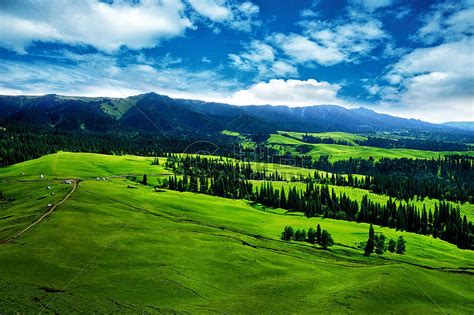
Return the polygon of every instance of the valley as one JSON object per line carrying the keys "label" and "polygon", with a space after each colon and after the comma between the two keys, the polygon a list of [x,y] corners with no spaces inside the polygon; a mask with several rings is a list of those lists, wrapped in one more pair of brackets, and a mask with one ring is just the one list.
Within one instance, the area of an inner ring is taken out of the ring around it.
{"label": "valley", "polygon": [[[230,199],[194,193],[152,188],[154,184],[143,185],[140,181],[142,174],[148,174],[148,183],[157,183],[167,179],[171,171],[165,168],[165,158],[160,158],[160,165],[152,165],[153,158],[61,152],[0,169],[0,190],[13,201],[3,203],[0,234],[4,240],[44,213],[46,204],[57,202],[72,189],[72,184],[60,183],[64,179],[79,180],[77,190],[42,221],[14,240],[0,245],[1,278],[0,305],[4,311],[43,312],[69,311],[78,312],[98,311],[109,312],[207,312],[217,309],[227,312],[309,311],[317,307],[320,311],[336,313],[378,311],[382,305],[384,312],[453,313],[467,313],[474,304],[472,278],[474,254],[439,239],[378,226],[374,230],[390,238],[405,237],[408,251],[403,255],[388,253],[364,257],[361,245],[367,238],[368,224],[336,220],[320,217],[307,218],[300,213],[265,207],[246,200]],[[280,241],[280,233],[285,225],[307,229],[318,224],[331,232],[335,244],[328,250],[322,250],[307,243]],[[47,184],[55,194],[42,199]],[[134,289],[124,291],[125,286]]]}

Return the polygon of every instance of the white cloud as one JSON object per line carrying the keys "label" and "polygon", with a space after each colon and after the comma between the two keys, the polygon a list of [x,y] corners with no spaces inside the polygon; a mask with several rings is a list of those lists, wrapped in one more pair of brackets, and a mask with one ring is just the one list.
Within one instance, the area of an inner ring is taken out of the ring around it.
{"label": "white cloud", "polygon": [[228,0],[189,0],[189,5],[181,0],[143,0],[138,2],[124,1],[115,1],[108,3],[95,0],[72,1],[62,0],[41,1],[37,0],[2,0],[0,6],[0,46],[15,50],[19,53],[25,53],[26,47],[37,41],[66,43],[72,45],[90,45],[102,51],[113,52],[124,46],[133,49],[149,48],[158,45],[161,40],[184,35],[186,29],[196,29],[188,16],[190,4],[200,16],[192,15],[196,21],[204,21],[203,17],[208,18],[211,22],[210,28],[216,23],[241,31],[250,31],[252,27],[260,23],[256,18],[259,12],[259,7],[249,1],[241,3]]}
{"label": "white cloud", "polygon": [[70,44],[88,44],[105,51],[114,51],[123,45],[133,49],[155,46],[162,39],[182,35],[186,29],[192,27],[190,20],[182,14],[185,8],[180,0],[165,0],[158,2],[150,0],[145,0],[134,5],[124,2],[118,1],[111,4],[91,0],[77,1],[56,0],[46,1],[15,1],[7,0],[0,3],[0,43],[19,52],[24,52],[25,47],[37,40],[41,41],[62,42]]}
{"label": "white cloud", "polygon": [[227,8],[224,0],[188,0],[197,12],[215,22],[219,22],[223,21],[232,17],[232,11],[228,8]]}
{"label": "white cloud", "polygon": [[269,72],[271,76],[277,77],[297,76],[298,72],[297,68],[290,64],[286,62],[282,61],[275,61],[277,62],[273,63]]}
{"label": "white cloud", "polygon": [[294,76],[298,74],[298,71],[296,67],[283,60],[276,60],[275,51],[271,46],[264,42],[256,40],[252,40],[249,44],[245,46],[245,51],[239,55],[233,54],[229,54],[229,58],[231,61],[231,65],[239,70],[248,72],[255,71],[258,73],[258,78],[265,78],[272,77],[270,78],[281,77]]}
{"label": "white cloud", "polygon": [[395,111],[408,111],[412,116],[433,121],[441,121],[463,119],[472,120],[474,113],[474,66],[474,59],[472,53],[474,49],[474,40],[466,38],[459,41],[442,44],[434,47],[416,49],[404,57],[395,65],[385,79],[392,85],[381,89],[381,97],[384,105]]}
{"label": "white cloud", "polygon": [[440,41],[457,41],[467,36],[472,36],[474,28],[474,1],[468,0],[460,0],[462,1],[440,3],[432,6],[431,10],[422,18],[424,24],[420,29],[415,38],[430,44]]}
{"label": "white cloud", "polygon": [[336,84],[331,84],[327,82],[310,79],[305,81],[299,80],[289,80],[273,79],[266,82],[260,82],[251,86],[246,89],[240,90],[224,100],[228,103],[239,105],[275,105],[302,106],[306,106],[322,104],[344,104],[344,102],[337,98],[337,93],[341,87]]}
{"label": "white cloud", "polygon": [[274,34],[270,37],[271,41],[295,62],[300,64],[313,63],[329,66],[343,62],[349,63],[358,61],[362,56],[366,56],[390,37],[383,29],[382,23],[378,20],[373,18],[367,13],[353,15],[351,10],[347,17],[329,21],[324,21],[312,19],[304,19],[297,24],[302,28],[302,34],[294,34],[296,33],[284,34],[280,33]]}
{"label": "white cloud", "polygon": [[336,47],[325,47],[303,36],[295,34],[284,35],[284,34],[279,33],[272,36],[272,41],[287,55],[292,58],[295,62],[300,63],[315,62],[324,65],[331,65],[342,62],[345,58],[344,54],[339,51]]}
{"label": "white cloud", "polygon": [[351,0],[352,4],[360,6],[364,8],[370,12],[392,5],[393,1],[394,0]]}
{"label": "white cloud", "polygon": [[[261,23],[256,18],[259,12],[259,7],[251,2],[247,1],[242,3],[232,0],[188,0],[192,7],[202,16],[217,24],[222,24],[234,29],[247,32],[251,31],[252,27]],[[214,26],[214,32],[219,33],[220,29]],[[197,17],[198,21],[201,17]]]}
{"label": "white cloud", "polygon": [[184,97],[199,96],[203,99],[209,95],[228,95],[228,91],[240,87],[236,81],[226,80],[215,71],[188,71],[177,64],[173,67],[166,66],[161,62],[162,58],[157,60],[141,58],[141,62],[135,61],[125,66],[120,66],[115,58],[100,54],[92,54],[80,55],[65,51],[61,52],[57,51],[54,55],[61,55],[70,61],[66,63],[52,63],[40,60],[26,62],[22,60],[4,60],[0,65],[0,93],[11,94],[29,94],[33,95],[54,93],[66,95],[105,96],[121,97],[153,91],[175,97]]}

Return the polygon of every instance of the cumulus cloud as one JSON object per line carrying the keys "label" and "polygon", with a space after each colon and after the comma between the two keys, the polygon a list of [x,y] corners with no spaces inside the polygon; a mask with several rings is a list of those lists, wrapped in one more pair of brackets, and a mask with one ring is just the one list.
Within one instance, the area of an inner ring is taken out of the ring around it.
{"label": "cumulus cloud", "polygon": [[331,47],[323,46],[303,36],[295,34],[291,34],[287,35],[279,33],[272,36],[272,41],[287,55],[297,63],[315,62],[322,65],[331,65],[342,62],[346,56],[335,47]]}
{"label": "cumulus cloud", "polygon": [[240,55],[234,54],[229,54],[229,58],[233,67],[246,72],[255,71],[257,72],[260,78],[265,77],[279,78],[280,77],[295,76],[298,72],[297,68],[283,60],[276,60],[276,55],[273,47],[262,41],[254,40],[247,45],[245,45],[245,50]]}
{"label": "cumulus cloud", "polygon": [[[66,51],[56,51],[55,55],[62,55],[69,62],[52,64],[44,59],[26,62],[25,60],[3,60],[0,66],[0,93],[11,94],[29,94],[33,95],[54,93],[68,95],[99,96],[106,96],[121,97],[153,91],[176,97],[206,98],[208,96],[228,95],[228,91],[241,87],[238,83],[232,80],[227,80],[216,72],[210,70],[198,71],[190,71],[175,63],[172,67],[165,65],[162,60],[171,58],[167,56],[157,59],[139,56],[124,66],[120,64],[116,58],[98,53],[81,55]],[[212,86],[208,82],[213,82]]]}
{"label": "cumulus cloud", "polygon": [[393,4],[393,0],[351,0],[353,1],[349,1],[354,5],[359,6],[364,8],[370,12],[389,6]]}
{"label": "cumulus cloud", "polygon": [[121,1],[106,3],[93,0],[75,1],[58,0],[44,1],[19,1],[7,0],[0,2],[0,43],[4,46],[23,52],[27,46],[36,41],[63,42],[69,44],[82,44],[91,45],[101,50],[112,51],[124,46],[134,49],[155,46],[162,39],[182,35],[185,29],[192,27],[190,20],[184,16],[185,5],[179,0],[165,0],[158,2],[150,0],[145,0],[133,5]]}
{"label": "cumulus cloud", "polygon": [[390,107],[393,111],[399,111],[409,109],[410,114],[417,117],[434,121],[452,120],[456,119],[473,120],[474,110],[474,72],[474,59],[472,53],[474,49],[474,39],[466,38],[459,41],[447,43],[427,48],[420,48],[415,50],[401,59],[385,77],[391,85],[381,89],[383,105]]}
{"label": "cumulus cloud", "polygon": [[[382,23],[378,20],[365,13],[354,15],[352,10],[348,12],[347,17],[330,21],[317,20],[313,18],[304,19],[298,23],[302,30],[301,34],[293,33],[286,34],[282,33],[277,33],[270,36],[271,42],[296,63],[302,64],[311,63],[315,63],[320,65],[329,66],[344,62],[348,63],[353,62],[357,62],[363,56],[367,56],[377,47],[391,38],[383,29]],[[308,18],[308,13],[301,15]]]}
{"label": "cumulus cloud", "polygon": [[230,18],[233,12],[225,6],[225,1],[221,0],[189,0],[194,9],[202,15],[209,18],[213,21],[218,22],[223,21]]}
{"label": "cumulus cloud", "polygon": [[27,47],[36,41],[51,42],[59,42],[71,45],[90,45],[102,51],[113,52],[124,46],[133,49],[147,48],[156,46],[161,40],[184,35],[186,30],[196,28],[189,16],[189,5],[199,14],[192,20],[201,21],[203,17],[207,18],[213,23],[218,23],[237,30],[250,31],[253,26],[259,23],[256,19],[260,8],[251,2],[236,3],[222,0],[188,0],[189,4],[180,0],[145,0],[134,2],[124,0],[105,2],[94,0],[75,1],[59,0],[42,1],[36,0],[5,0],[0,2],[0,46],[15,50],[20,53],[25,53]]}
{"label": "cumulus cloud", "polygon": [[[218,25],[224,25],[230,28],[247,32],[251,31],[252,27],[261,23],[256,19],[260,10],[258,6],[249,1],[242,2],[231,0],[188,0],[194,10],[196,10],[201,16],[206,18]],[[219,28],[214,28],[215,32],[219,32]],[[201,17],[197,17],[198,21]]]}
{"label": "cumulus cloud", "polygon": [[474,2],[470,0],[461,0],[461,1],[441,3],[433,5],[429,12],[422,17],[423,22],[424,24],[416,35],[416,39],[420,39],[426,43],[431,44],[441,41],[456,41],[468,36],[472,36],[474,28]]}
{"label": "cumulus cloud", "polygon": [[273,79],[266,82],[260,82],[249,87],[238,91],[226,99],[227,103],[239,105],[267,105],[265,104],[274,105],[303,106],[308,106],[322,104],[344,104],[344,102],[337,98],[337,93],[341,87],[337,84],[333,84],[323,81],[318,81],[314,79],[302,80],[291,80]]}

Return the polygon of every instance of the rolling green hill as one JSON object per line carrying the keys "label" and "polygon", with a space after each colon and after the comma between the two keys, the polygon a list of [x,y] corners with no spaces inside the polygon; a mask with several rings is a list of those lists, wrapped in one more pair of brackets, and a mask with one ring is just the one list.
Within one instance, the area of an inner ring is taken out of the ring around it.
{"label": "rolling green hill", "polygon": [[[320,218],[311,218],[277,209],[267,209],[243,200],[233,200],[197,194],[154,189],[129,180],[126,175],[148,173],[151,180],[167,175],[164,167],[151,165],[151,159],[131,156],[109,156],[86,154],[60,153],[0,169],[0,188],[5,194],[0,217],[13,214],[18,220],[11,222],[0,220],[2,235],[11,235],[42,214],[46,203],[57,203],[59,198],[72,189],[72,185],[60,183],[63,178],[80,179],[77,189],[47,217],[12,242],[0,245],[0,309],[4,312],[52,312],[191,313],[304,313],[318,311],[324,313],[470,313],[474,307],[473,252],[462,250],[439,239],[377,227],[375,232],[383,232],[389,239],[403,235],[407,242],[407,252],[403,255],[389,253],[364,257],[358,243],[367,240],[368,225]],[[332,234],[336,244],[328,251],[317,249],[307,243],[285,242],[279,239],[283,227],[289,224],[297,228],[308,228],[320,224]],[[49,184],[55,193],[42,199],[45,184]]]}
{"label": "rolling green hill", "polygon": [[[372,157],[376,160],[383,158],[419,158],[428,159],[446,155],[460,154],[474,156],[474,151],[465,151],[461,152],[451,151],[446,151],[440,152],[423,150],[409,149],[388,149],[357,145],[347,145],[319,143],[315,144],[308,143],[279,134],[272,134],[266,142],[269,146],[283,153],[300,154],[310,156],[317,159],[322,155],[328,155],[332,161],[344,160],[350,158],[359,158],[366,159]],[[334,137],[338,136],[341,140],[352,141],[356,138],[349,138],[351,134],[341,133],[327,133]]]}
{"label": "rolling green hill", "polygon": [[304,135],[307,135],[317,137],[321,139],[331,139],[337,141],[344,141],[353,145],[359,145],[354,141],[362,141],[367,139],[367,137],[362,136],[355,134],[343,132],[334,132],[312,133],[290,132],[279,131],[278,133],[281,134],[287,134],[291,136],[299,139],[302,140]]}

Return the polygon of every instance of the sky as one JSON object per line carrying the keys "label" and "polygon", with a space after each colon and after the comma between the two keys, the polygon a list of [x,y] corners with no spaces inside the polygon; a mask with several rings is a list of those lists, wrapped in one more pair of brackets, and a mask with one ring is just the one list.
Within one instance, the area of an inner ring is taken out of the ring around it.
{"label": "sky", "polygon": [[180,98],[187,98],[241,105],[275,105],[304,106],[331,104],[349,107],[365,107],[384,113],[434,122],[457,121],[474,121],[474,0],[440,1],[340,0],[150,0],[132,1],[0,0],[0,95],[33,95],[50,94],[123,97],[149,92],[154,92]]}

